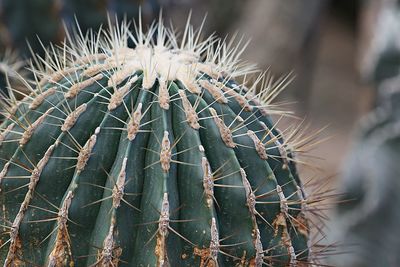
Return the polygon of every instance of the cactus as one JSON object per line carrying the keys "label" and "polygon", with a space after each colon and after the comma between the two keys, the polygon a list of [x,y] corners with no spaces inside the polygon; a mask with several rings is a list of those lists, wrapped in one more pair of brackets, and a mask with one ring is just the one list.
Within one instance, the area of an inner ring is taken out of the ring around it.
{"label": "cactus", "polygon": [[[49,50],[33,72],[37,81],[30,94],[20,101],[6,105],[8,116],[1,126],[0,169],[0,229],[0,262],[5,266],[290,266],[304,266],[314,261],[310,244],[307,200],[296,170],[292,151],[271,119],[272,107],[269,102],[281,88],[283,80],[269,92],[254,93],[263,76],[252,84],[235,82],[238,78],[255,71],[253,67],[239,61],[242,48],[214,37],[200,41],[201,33],[188,24],[181,41],[160,22],[144,33],[140,21],[136,33],[131,33],[125,25],[95,34],[77,36],[58,50],[54,48]],[[129,40],[135,43],[135,49],[126,47]]]}

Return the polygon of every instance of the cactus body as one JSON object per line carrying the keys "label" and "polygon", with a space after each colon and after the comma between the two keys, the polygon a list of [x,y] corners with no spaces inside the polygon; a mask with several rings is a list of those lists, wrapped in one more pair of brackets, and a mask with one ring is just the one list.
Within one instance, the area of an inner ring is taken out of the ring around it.
{"label": "cactus body", "polygon": [[[266,110],[252,90],[233,80],[249,69],[242,68],[238,59],[240,49],[222,43],[215,49],[213,37],[201,42],[191,27],[187,27],[180,46],[173,34],[160,24],[144,35],[140,23],[138,33],[129,35],[126,26],[91,38],[84,37],[66,47],[55,60],[47,58],[47,71],[38,70],[37,75],[43,76],[30,95],[9,109],[8,119],[1,125],[0,170],[0,199],[1,213],[0,259],[3,266],[263,266],[293,266],[310,262],[308,222],[305,215],[304,194],[290,155]],[[136,49],[127,48],[127,41],[133,36]]]}

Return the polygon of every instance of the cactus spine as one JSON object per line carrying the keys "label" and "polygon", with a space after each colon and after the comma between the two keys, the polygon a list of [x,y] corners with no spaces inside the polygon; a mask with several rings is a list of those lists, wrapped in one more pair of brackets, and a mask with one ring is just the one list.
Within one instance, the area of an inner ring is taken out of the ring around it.
{"label": "cactus spine", "polygon": [[[4,266],[260,266],[303,266],[313,261],[310,249],[305,196],[293,162],[292,154],[268,115],[271,110],[261,102],[276,94],[256,93],[256,83],[249,88],[233,80],[255,70],[239,60],[242,49],[212,37],[200,42],[200,35],[188,24],[179,45],[174,33],[159,23],[144,34],[140,21],[136,34],[131,34],[126,26],[80,37],[52,53],[34,72],[39,81],[26,98],[7,108],[9,118],[1,125],[0,170],[0,193],[1,219],[0,259]],[[136,49],[127,48],[128,39],[135,43]]]}

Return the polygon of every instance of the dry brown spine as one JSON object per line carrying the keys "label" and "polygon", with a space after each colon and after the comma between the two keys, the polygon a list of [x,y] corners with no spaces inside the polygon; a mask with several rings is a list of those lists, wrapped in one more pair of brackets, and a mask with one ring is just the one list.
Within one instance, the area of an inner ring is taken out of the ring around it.
{"label": "dry brown spine", "polygon": [[170,210],[168,198],[168,194],[164,192],[163,198],[158,225],[158,228],[156,244],[155,253],[158,259],[158,265],[156,266],[168,266],[168,257],[166,239],[167,239],[170,220],[170,213],[169,215]]}
{"label": "dry brown spine", "polygon": [[55,93],[57,88],[53,87],[51,88],[50,88],[38,95],[34,98],[29,106],[29,109],[35,109],[41,105],[45,99],[47,97]]}
{"label": "dry brown spine", "polygon": [[199,256],[200,258],[200,265],[198,266],[205,267],[217,267],[219,266],[218,261],[218,255],[220,251],[219,235],[217,227],[215,218],[213,217],[211,220],[211,224],[210,229],[211,237],[210,244],[208,248],[201,248],[195,247],[193,253],[195,256]]}
{"label": "dry brown spine", "polygon": [[264,257],[262,245],[260,239],[260,235],[257,222],[256,216],[262,216],[257,212],[256,207],[256,197],[247,178],[246,171],[242,168],[240,168],[240,171],[242,179],[242,183],[243,183],[246,194],[246,204],[248,207],[251,214],[251,216],[253,224],[253,235],[254,245],[256,249],[255,266],[257,267],[261,267],[263,262],[263,255]]}
{"label": "dry brown spine", "polygon": [[253,224],[257,225],[256,220],[256,216],[258,213],[256,210],[255,205],[256,207],[256,197],[251,187],[250,183],[247,178],[247,176],[243,168],[240,168],[240,173],[242,178],[242,182],[246,193],[246,203],[249,209],[251,214],[252,214]]}
{"label": "dry brown spine", "polygon": [[224,124],[223,120],[219,117],[217,113],[214,109],[210,107],[209,109],[212,116],[218,128],[222,139],[226,145],[227,146],[231,148],[237,147],[236,146],[235,142],[234,144],[232,133],[230,129]]}
{"label": "dry brown spine", "polygon": [[275,145],[279,151],[283,164],[282,165],[282,169],[287,169],[289,165],[288,162],[288,156],[286,151],[284,147],[279,140],[273,133],[271,129],[270,129],[262,122],[260,122],[260,125],[264,128],[267,133],[271,138],[271,141],[275,143]]}
{"label": "dry brown spine", "polygon": [[203,183],[204,191],[206,198],[207,205],[210,209],[212,207],[214,198],[214,183],[211,168],[208,161],[206,157],[203,157],[202,159],[203,179]]}
{"label": "dry brown spine", "polygon": [[185,112],[186,117],[189,124],[193,129],[198,129],[200,128],[200,124],[198,122],[198,116],[195,110],[192,106],[187,98],[186,94],[184,90],[179,90],[179,94],[181,98],[183,107]]}
{"label": "dry brown spine", "polygon": [[170,142],[168,136],[168,131],[164,131],[164,135],[162,140],[161,145],[160,160],[161,166],[164,172],[168,172],[170,168],[171,156],[171,149]]}
{"label": "dry brown spine", "polygon": [[185,88],[187,88],[189,92],[193,93],[194,94],[201,94],[201,89],[195,81],[190,81],[186,79],[182,79],[181,81]]}
{"label": "dry brown spine", "polygon": [[101,252],[98,257],[98,261],[97,262],[98,266],[118,266],[119,261],[119,257],[122,252],[121,248],[116,247],[115,240],[115,234],[116,218],[116,214],[115,210],[119,208],[124,195],[124,190],[126,179],[126,166],[128,158],[124,157],[119,174],[116,182],[113,188],[112,193],[112,213],[110,225],[108,233],[106,237],[103,242],[103,247]]}
{"label": "dry brown spine", "polygon": [[287,200],[280,185],[277,185],[277,186],[276,190],[280,200],[280,208],[282,213],[286,215],[284,216],[288,216],[289,207],[288,206]]}
{"label": "dry brown spine", "polygon": [[214,261],[218,266],[218,256],[220,249],[219,236],[218,227],[217,229],[216,219],[213,217],[211,221],[211,231],[210,250],[210,257],[212,261]]}
{"label": "dry brown spine", "polygon": [[109,111],[116,109],[123,101],[124,96],[128,93],[132,86],[138,79],[138,78],[139,77],[135,76],[130,79],[129,80],[125,85],[120,88],[116,88],[113,94],[111,95],[108,106],[108,110],[111,110]]}
{"label": "dry brown spine", "polygon": [[223,89],[227,95],[234,97],[235,99],[242,108],[246,111],[250,112],[254,109],[253,108],[248,102],[246,98],[242,95],[238,93],[233,89],[226,86],[220,82],[216,82],[216,86]]}
{"label": "dry brown spine", "polygon": [[32,200],[36,186],[39,180],[40,176],[52,153],[56,145],[51,145],[47,150],[42,158],[34,169],[31,174],[30,179],[28,186],[28,190],[26,194],[18,212],[13,222],[11,227],[10,238],[10,244],[7,256],[4,265],[7,266],[13,266],[12,264],[17,257],[18,251],[21,247],[19,241],[19,228],[23,220],[25,213],[29,206],[31,200]]}
{"label": "dry brown spine", "polygon": [[127,128],[127,137],[131,142],[135,138],[139,130],[140,126],[140,122],[142,118],[142,103],[139,103],[137,107],[136,111],[134,111],[128,123]]}
{"label": "dry brown spine", "polygon": [[93,84],[97,81],[102,79],[103,78],[103,74],[97,74],[97,75],[93,77],[89,77],[89,78],[81,82],[79,82],[71,86],[69,90],[65,93],[64,94],[65,98],[68,99],[75,97],[76,95],[84,89]]}
{"label": "dry brown spine", "polygon": [[86,111],[87,106],[86,102],[78,107],[68,115],[64,121],[63,125],[61,126],[61,130],[64,132],[69,131],[74,125],[81,114],[85,111]]}
{"label": "dry brown spine", "polygon": [[198,81],[201,86],[209,92],[218,103],[224,104],[228,103],[228,101],[223,92],[223,91],[214,84],[209,82],[210,81],[202,79]]}
{"label": "dry brown spine", "polygon": [[268,158],[268,156],[266,152],[264,144],[261,142],[257,136],[252,130],[248,130],[247,135],[253,140],[255,147],[256,150],[259,156],[262,160],[267,160]]}
{"label": "dry brown spine", "polygon": [[254,243],[256,251],[255,263],[255,267],[262,267],[264,263],[264,251],[262,246],[261,237],[259,229],[255,229],[254,236],[255,234]]}
{"label": "dry brown spine", "polygon": [[98,64],[89,66],[88,67],[87,69],[83,71],[83,75],[85,76],[92,77],[96,75],[100,72],[104,70],[107,70],[106,65],[107,64]]}
{"label": "dry brown spine", "polygon": [[159,223],[159,228],[158,230],[160,235],[165,237],[168,235],[169,221],[170,223],[169,212],[169,207],[168,194],[166,193],[164,193],[161,208]]}
{"label": "dry brown spine", "polygon": [[126,170],[127,158],[125,157],[122,164],[121,169],[116,182],[113,189],[112,194],[113,204],[113,208],[117,208],[119,207],[124,194],[124,190],[126,178]]}
{"label": "dry brown spine", "polygon": [[73,261],[70,237],[68,231],[68,224],[67,226],[68,218],[68,211],[71,204],[72,203],[73,193],[72,191],[68,191],[67,196],[66,196],[58,213],[57,222],[57,233],[53,249],[50,254],[48,259],[48,263],[47,267],[52,267],[73,266]]}
{"label": "dry brown spine", "polygon": [[167,85],[167,81],[165,79],[161,78],[158,79],[159,83],[159,90],[158,101],[161,108],[165,110],[168,110],[170,105],[170,97],[168,91]]}
{"label": "dry brown spine", "polygon": [[28,126],[28,127],[24,132],[19,142],[20,146],[22,146],[26,144],[30,139],[37,127],[41,124],[42,124],[45,119],[54,109],[55,108],[50,108],[35,121],[35,122]]}
{"label": "dry brown spine", "polygon": [[116,226],[114,215],[112,221],[111,219],[111,224],[109,228],[109,231],[106,237],[103,242],[103,247],[98,257],[98,261],[97,261],[95,266],[102,267],[117,267],[119,262],[119,257],[121,253],[121,248],[116,248],[115,245],[115,237],[114,239],[115,231],[115,224]]}
{"label": "dry brown spine", "polygon": [[113,258],[114,238],[114,229],[115,225],[112,223],[110,226],[109,231],[103,243],[103,248],[101,254],[101,259],[100,266],[113,266],[112,261],[113,263]]}
{"label": "dry brown spine", "polygon": [[78,156],[76,168],[76,172],[79,173],[83,170],[87,163],[89,159],[93,149],[96,143],[97,139],[97,135],[98,135],[100,131],[100,127],[97,127],[94,134],[90,137],[84,146],[80,151]]}
{"label": "dry brown spine", "polygon": [[281,212],[276,219],[273,224],[275,226],[275,230],[276,232],[278,227],[282,227],[283,229],[283,233],[282,240],[288,251],[288,253],[290,257],[290,266],[296,266],[296,257],[295,253],[288,230],[286,220],[289,216],[288,211],[290,210],[289,209],[287,201],[282,189],[278,184],[276,190],[277,191],[280,201],[280,206]]}

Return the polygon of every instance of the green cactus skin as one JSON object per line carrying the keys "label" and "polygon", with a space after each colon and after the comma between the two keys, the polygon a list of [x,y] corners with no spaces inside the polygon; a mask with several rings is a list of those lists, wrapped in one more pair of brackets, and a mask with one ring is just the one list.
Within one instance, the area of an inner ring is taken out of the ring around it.
{"label": "green cactus skin", "polygon": [[[45,68],[38,68],[34,73],[41,78],[31,94],[7,109],[8,117],[1,126],[0,169],[0,221],[2,232],[0,239],[0,260],[4,266],[296,266],[306,266],[313,260],[310,250],[306,200],[290,152],[268,114],[269,110],[260,101],[267,93],[254,94],[257,83],[248,88],[235,82],[234,78],[254,70],[238,60],[242,50],[213,37],[201,41],[191,26],[187,26],[181,44],[177,43],[175,35],[160,23],[144,34],[140,22],[138,32],[131,35],[126,26],[86,37],[81,37],[46,59]],[[135,49],[126,48],[129,38],[137,45]]]}

